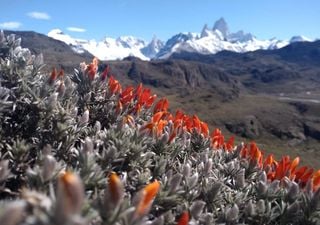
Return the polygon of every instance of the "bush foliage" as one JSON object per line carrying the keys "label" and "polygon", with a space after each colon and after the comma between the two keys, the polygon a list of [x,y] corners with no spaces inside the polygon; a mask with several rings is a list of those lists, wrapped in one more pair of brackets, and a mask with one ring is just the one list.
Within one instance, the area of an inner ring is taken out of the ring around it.
{"label": "bush foliage", "polygon": [[140,85],[123,88],[110,72],[109,66],[99,72],[97,58],[89,64],[81,63],[72,75],[54,69],[50,75],[42,73],[43,59],[41,55],[33,56],[28,49],[21,48],[19,39],[12,35],[6,37],[1,31],[0,36],[0,201],[0,225],[45,225],[54,224],[65,225],[92,224],[113,225],[214,224],[319,224],[320,172],[304,166],[299,166],[299,158],[291,159],[286,155],[279,161],[275,160],[272,155],[264,156],[255,143],[235,145],[233,138],[225,140],[218,128],[210,134],[207,124],[199,119],[196,115],[189,116],[179,110],[173,114],[169,111],[169,102],[165,99],[157,100],[150,90]]}

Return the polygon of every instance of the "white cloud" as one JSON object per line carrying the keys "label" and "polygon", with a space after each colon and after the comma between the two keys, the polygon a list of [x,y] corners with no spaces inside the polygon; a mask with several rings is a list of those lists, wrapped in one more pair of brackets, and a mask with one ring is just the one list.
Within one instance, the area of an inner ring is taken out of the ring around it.
{"label": "white cloud", "polygon": [[67,30],[74,32],[86,32],[86,29],[77,27],[67,27]]}
{"label": "white cloud", "polygon": [[44,12],[39,12],[33,11],[35,12],[31,12],[27,13],[28,16],[35,19],[44,20],[49,20],[51,19],[50,15]]}
{"label": "white cloud", "polygon": [[23,25],[19,22],[9,21],[11,22],[6,22],[0,23],[0,28],[7,29],[16,29],[22,26]]}

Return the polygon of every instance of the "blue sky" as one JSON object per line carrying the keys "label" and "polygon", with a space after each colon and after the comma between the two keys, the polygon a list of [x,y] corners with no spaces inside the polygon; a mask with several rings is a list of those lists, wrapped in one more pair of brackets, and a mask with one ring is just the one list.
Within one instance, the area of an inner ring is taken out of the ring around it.
{"label": "blue sky", "polygon": [[241,29],[247,32],[251,32],[259,38],[264,39],[275,37],[282,39],[287,39],[294,35],[300,34],[312,38],[320,38],[320,0],[202,0],[91,0],[87,1],[65,0],[0,0],[0,29],[23,30],[32,30],[46,34],[52,29],[58,28],[74,37],[99,40],[106,36],[111,37],[117,37],[123,35],[133,35],[148,41],[155,35],[160,39],[165,40],[178,32],[200,32],[205,23],[212,27],[215,21],[221,17],[225,18],[231,31],[235,32]]}

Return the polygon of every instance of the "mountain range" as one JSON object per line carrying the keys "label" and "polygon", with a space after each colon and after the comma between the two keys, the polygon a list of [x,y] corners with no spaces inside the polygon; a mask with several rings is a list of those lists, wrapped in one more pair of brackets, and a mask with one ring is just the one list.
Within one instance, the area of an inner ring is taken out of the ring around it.
{"label": "mountain range", "polygon": [[137,57],[143,60],[160,59],[164,59],[169,58],[173,53],[188,52],[206,54],[213,54],[225,50],[236,52],[244,52],[253,51],[261,49],[276,49],[284,47],[290,43],[304,41],[312,41],[304,36],[295,36],[288,40],[279,40],[275,38],[267,40],[260,40],[250,33],[246,33],[241,30],[237,32],[233,33],[229,31],[228,25],[224,19],[221,18],[215,22],[213,27],[209,29],[208,25],[205,25],[200,33],[186,32],[188,33],[179,33],[173,36],[164,42],[154,36],[150,43],[138,38],[131,36],[122,36],[115,39],[114,38],[106,37],[101,41],[77,39],[65,34],[59,29],[51,30],[48,34],[49,37],[62,41],[72,47],[75,52],[82,53],[87,51],[101,60],[113,60],[122,59],[129,56]]}

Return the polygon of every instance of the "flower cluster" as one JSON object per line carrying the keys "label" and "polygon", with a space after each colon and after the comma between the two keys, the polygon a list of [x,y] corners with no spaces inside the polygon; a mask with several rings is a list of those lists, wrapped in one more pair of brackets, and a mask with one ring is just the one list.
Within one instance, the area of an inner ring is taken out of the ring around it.
{"label": "flower cluster", "polygon": [[88,64],[84,62],[71,74],[65,74],[63,70],[53,68],[51,74],[42,73],[43,56],[32,56],[29,50],[20,47],[20,39],[16,39],[14,35],[6,36],[0,31],[0,224],[13,225],[47,225],[51,224],[70,225],[158,225],[263,224],[318,224],[320,220],[320,172],[304,166],[299,166],[299,157],[292,160],[286,155],[279,162],[271,155],[265,156],[255,143],[236,145],[233,137],[225,139],[220,129],[210,131],[207,124],[194,115],[189,115],[179,110],[174,113],[169,110],[169,101],[165,98],[159,99],[147,88],[142,85],[123,87],[112,73],[109,65],[100,70],[97,58]]}

